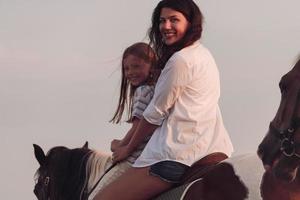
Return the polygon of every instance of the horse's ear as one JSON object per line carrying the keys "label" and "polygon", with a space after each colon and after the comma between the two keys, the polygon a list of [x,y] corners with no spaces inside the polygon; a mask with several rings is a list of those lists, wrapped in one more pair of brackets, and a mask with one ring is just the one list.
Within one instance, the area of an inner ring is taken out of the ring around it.
{"label": "horse's ear", "polygon": [[88,149],[88,142],[86,141],[82,148],[87,149]]}
{"label": "horse's ear", "polygon": [[45,154],[41,147],[39,145],[33,144],[34,149],[34,153],[36,158],[40,165],[40,166],[44,165],[46,158]]}

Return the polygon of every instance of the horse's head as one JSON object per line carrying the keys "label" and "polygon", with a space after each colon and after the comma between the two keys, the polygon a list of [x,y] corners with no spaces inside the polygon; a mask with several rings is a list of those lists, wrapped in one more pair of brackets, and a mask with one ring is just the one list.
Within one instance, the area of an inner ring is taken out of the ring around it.
{"label": "horse's head", "polygon": [[266,169],[272,171],[276,178],[282,181],[287,182],[300,181],[300,173],[299,169],[300,165],[300,94],[300,59],[294,67],[294,68],[281,78],[279,85],[281,92],[281,101],[277,112],[275,118],[271,121],[269,131],[259,146],[258,153]]}
{"label": "horse's head", "polygon": [[90,151],[88,148],[88,143],[84,143],[86,144],[81,148],[73,149],[69,149],[63,146],[55,147],[49,150],[47,154],[45,154],[42,148],[34,143],[34,150],[35,156],[40,166],[36,173],[36,182],[34,192],[38,200],[46,200],[53,199],[58,200],[65,199],[72,199],[72,192],[75,193],[74,188],[66,188],[67,182],[80,182],[79,178],[84,178],[85,174],[79,174],[80,170],[77,169],[83,167],[82,161]]}

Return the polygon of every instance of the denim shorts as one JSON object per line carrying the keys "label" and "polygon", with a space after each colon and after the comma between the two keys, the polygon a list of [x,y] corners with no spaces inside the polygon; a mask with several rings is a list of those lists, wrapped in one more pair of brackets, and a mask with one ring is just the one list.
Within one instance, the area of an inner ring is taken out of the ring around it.
{"label": "denim shorts", "polygon": [[154,164],[150,166],[149,173],[151,175],[158,177],[164,181],[171,183],[178,183],[180,182],[182,177],[185,173],[190,167],[181,163],[175,161],[171,161],[167,160],[169,161],[162,161]]}

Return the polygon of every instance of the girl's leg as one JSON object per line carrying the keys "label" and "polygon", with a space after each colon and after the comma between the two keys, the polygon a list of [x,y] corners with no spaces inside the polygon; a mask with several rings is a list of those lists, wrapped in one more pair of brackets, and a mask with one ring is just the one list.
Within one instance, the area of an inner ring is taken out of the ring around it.
{"label": "girl's leg", "polygon": [[167,190],[171,188],[173,184],[168,182],[166,182],[155,176],[149,175],[149,167],[145,167],[143,168],[131,168],[124,174],[115,181],[106,187],[100,192],[96,196],[93,200],[119,200],[117,199],[124,200],[146,200],[150,199]]}

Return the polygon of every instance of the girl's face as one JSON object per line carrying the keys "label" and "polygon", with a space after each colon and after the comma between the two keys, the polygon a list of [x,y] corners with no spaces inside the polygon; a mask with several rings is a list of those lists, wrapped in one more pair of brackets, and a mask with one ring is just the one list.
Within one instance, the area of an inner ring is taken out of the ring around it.
{"label": "girl's face", "polygon": [[160,18],[160,22],[159,26],[160,32],[162,36],[163,42],[167,45],[171,45],[181,40],[184,36],[189,26],[189,23],[183,14],[170,8],[163,8],[161,9]]}
{"label": "girl's face", "polygon": [[151,67],[151,64],[146,62],[142,59],[136,56],[132,55],[129,55],[125,57],[123,61],[124,73],[125,77],[129,82],[132,86],[138,86],[146,82],[149,76]]}

